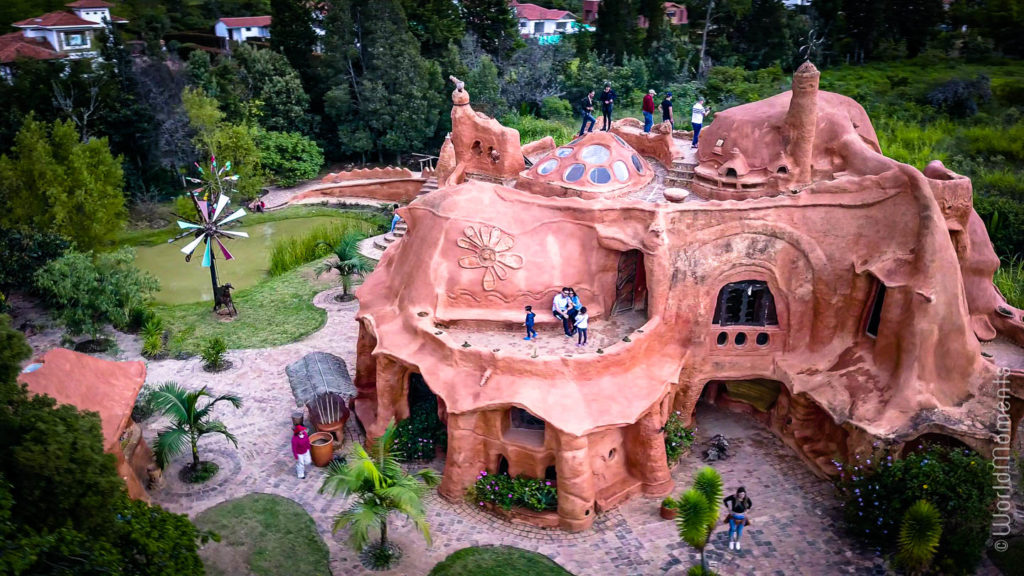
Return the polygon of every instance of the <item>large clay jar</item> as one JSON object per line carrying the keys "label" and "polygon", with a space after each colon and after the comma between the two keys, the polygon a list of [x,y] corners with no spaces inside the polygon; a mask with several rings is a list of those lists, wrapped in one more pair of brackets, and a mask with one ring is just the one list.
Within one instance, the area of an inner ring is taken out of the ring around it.
{"label": "large clay jar", "polygon": [[311,457],[314,464],[319,467],[324,467],[328,465],[333,457],[333,436],[328,432],[318,432],[313,434],[309,437],[311,448]]}

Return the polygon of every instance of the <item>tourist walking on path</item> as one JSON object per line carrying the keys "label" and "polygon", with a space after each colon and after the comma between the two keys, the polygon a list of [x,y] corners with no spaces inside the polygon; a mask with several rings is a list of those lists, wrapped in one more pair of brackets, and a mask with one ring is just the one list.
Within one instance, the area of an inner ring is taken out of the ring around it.
{"label": "tourist walking on path", "polygon": [[609,131],[612,125],[613,109],[614,102],[616,99],[616,93],[611,87],[611,83],[606,83],[604,89],[599,98],[602,105],[603,125],[602,131]]}
{"label": "tourist walking on path", "polygon": [[535,324],[535,318],[536,314],[532,312],[532,306],[525,306],[526,316],[525,321],[526,333],[526,337],[523,339],[528,341],[537,337],[537,333],[534,328]]}
{"label": "tourist walking on path", "polygon": [[672,102],[672,92],[668,92],[660,105],[662,113],[662,122],[669,122],[674,131],[674,122]]}
{"label": "tourist walking on path", "polygon": [[736,493],[725,498],[724,503],[729,513],[728,517],[730,549],[741,550],[740,538],[742,534],[743,527],[750,522],[746,518],[747,513],[752,507],[752,502],[746,493],[745,488],[741,486],[737,489]]}
{"label": "tourist walking on path", "polygon": [[699,98],[692,108],[692,115],[691,119],[693,130],[692,148],[697,148],[699,135],[704,119],[705,115],[710,113],[710,108],[705,108],[703,98]]}
{"label": "tourist walking on path", "polygon": [[310,443],[308,438],[307,429],[301,425],[297,425],[294,429],[291,442],[293,455],[296,461],[296,474],[299,479],[304,479],[306,476],[305,466],[312,463],[310,451]]}
{"label": "tourist walking on path", "polygon": [[655,111],[654,95],[657,93],[652,89],[643,97],[642,109],[644,120],[644,133],[650,133],[653,123],[653,115]]}
{"label": "tourist walking on path", "polygon": [[577,346],[580,347],[587,344],[587,338],[589,318],[586,307],[582,307],[579,312],[574,321],[575,327],[578,333],[578,341]]}
{"label": "tourist walking on path", "polygon": [[572,335],[569,318],[569,311],[572,307],[569,295],[570,291],[569,287],[563,287],[561,292],[554,297],[552,305],[552,312],[555,317],[562,320],[564,332],[566,337],[570,337]]}
{"label": "tourist walking on path", "polygon": [[569,293],[570,307],[568,313],[571,330],[570,334],[575,334],[576,330],[575,323],[575,319],[582,307],[581,302],[573,287],[569,287]]}
{"label": "tourist walking on path", "polygon": [[399,207],[398,203],[393,206],[393,216],[389,233],[393,233],[397,224],[402,221],[402,218],[397,214],[397,210]]}
{"label": "tourist walking on path", "polygon": [[581,107],[583,121],[579,132],[578,136],[582,136],[586,132],[593,132],[594,126],[596,119],[593,114],[594,108],[594,92],[592,89],[581,101],[580,105]]}

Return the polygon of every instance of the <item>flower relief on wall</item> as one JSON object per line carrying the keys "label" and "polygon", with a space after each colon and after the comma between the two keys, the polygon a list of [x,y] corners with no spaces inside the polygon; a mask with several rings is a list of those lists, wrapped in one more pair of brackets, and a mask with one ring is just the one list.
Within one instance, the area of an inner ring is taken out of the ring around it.
{"label": "flower relief on wall", "polygon": [[459,266],[465,269],[485,268],[482,283],[484,290],[491,291],[495,289],[497,280],[506,280],[508,276],[508,269],[520,269],[524,263],[524,257],[519,254],[507,252],[515,245],[515,238],[497,227],[479,226],[481,227],[468,226],[464,231],[464,237],[457,238],[457,246],[472,252],[472,254],[460,257],[458,261]]}

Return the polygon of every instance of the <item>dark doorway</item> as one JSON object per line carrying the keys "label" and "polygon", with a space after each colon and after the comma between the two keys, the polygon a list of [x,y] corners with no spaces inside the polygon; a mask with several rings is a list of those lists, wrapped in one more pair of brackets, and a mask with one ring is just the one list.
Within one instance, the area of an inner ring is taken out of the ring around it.
{"label": "dark doorway", "polygon": [[642,253],[638,250],[630,250],[620,255],[617,271],[616,292],[615,301],[612,314],[617,314],[631,310],[645,310],[647,293],[645,272]]}
{"label": "dark doorway", "polygon": [[498,474],[500,475],[505,474],[506,476],[509,472],[509,464],[506,458],[500,454],[498,464]]}

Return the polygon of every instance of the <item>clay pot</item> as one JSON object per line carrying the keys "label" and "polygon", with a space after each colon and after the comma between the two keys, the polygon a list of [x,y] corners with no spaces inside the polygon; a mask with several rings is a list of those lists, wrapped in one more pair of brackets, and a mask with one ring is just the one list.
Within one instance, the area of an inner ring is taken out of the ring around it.
{"label": "clay pot", "polygon": [[303,425],[304,417],[304,413],[301,411],[293,411],[291,417],[293,424],[293,428],[296,426]]}
{"label": "clay pot", "polygon": [[677,518],[677,510],[662,505],[660,508],[660,515],[663,519],[670,520]]}
{"label": "clay pot", "polygon": [[332,459],[334,450],[333,445],[333,436],[328,432],[318,432],[313,434],[309,437],[311,448],[311,457],[314,464],[319,467],[326,467]]}

